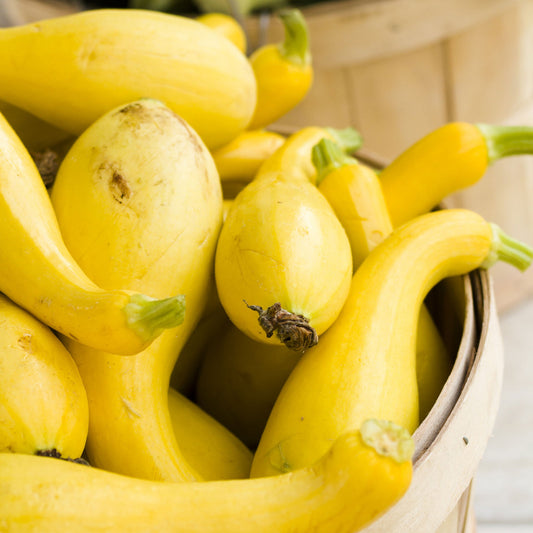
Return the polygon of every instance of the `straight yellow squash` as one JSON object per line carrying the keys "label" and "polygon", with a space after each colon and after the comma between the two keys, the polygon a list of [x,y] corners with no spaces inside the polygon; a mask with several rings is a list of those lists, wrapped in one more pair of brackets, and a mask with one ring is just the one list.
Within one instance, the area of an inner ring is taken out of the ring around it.
{"label": "straight yellow squash", "polygon": [[393,225],[397,226],[420,214],[427,212],[438,205],[441,201],[454,192],[471,186],[481,179],[490,165],[501,158],[521,154],[533,154],[533,126],[512,126],[451,122],[432,131],[408,148],[391,162],[379,175]]}
{"label": "straight yellow squash", "polygon": [[97,9],[40,21],[26,25],[0,29],[0,98],[27,111],[59,128],[78,135],[100,116],[118,106],[143,97],[159,99],[190,123],[210,149],[225,144],[248,126],[256,106],[256,83],[252,69],[246,57],[226,38],[201,23],[190,18],[147,10],[123,9]]}

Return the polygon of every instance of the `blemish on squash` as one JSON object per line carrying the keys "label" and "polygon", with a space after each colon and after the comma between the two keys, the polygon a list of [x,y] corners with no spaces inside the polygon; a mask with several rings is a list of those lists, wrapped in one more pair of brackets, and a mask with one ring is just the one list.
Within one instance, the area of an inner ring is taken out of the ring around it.
{"label": "blemish on squash", "polygon": [[127,181],[118,171],[114,170],[110,182],[110,187],[113,197],[117,202],[122,203],[124,199],[130,198],[132,193]]}
{"label": "blemish on squash", "polygon": [[19,347],[23,350],[28,353],[32,353],[33,350],[32,345],[32,335],[29,333],[25,333],[18,338],[17,343]]}
{"label": "blemish on squash", "polygon": [[140,418],[141,414],[138,410],[134,408],[133,404],[128,400],[121,396],[121,400],[125,407],[127,413],[130,418],[134,417],[136,418]]}
{"label": "blemish on squash", "polygon": [[286,473],[291,470],[291,466],[288,462],[282,450],[282,443],[279,443],[268,453],[269,457],[269,461],[272,467],[276,470],[281,473]]}

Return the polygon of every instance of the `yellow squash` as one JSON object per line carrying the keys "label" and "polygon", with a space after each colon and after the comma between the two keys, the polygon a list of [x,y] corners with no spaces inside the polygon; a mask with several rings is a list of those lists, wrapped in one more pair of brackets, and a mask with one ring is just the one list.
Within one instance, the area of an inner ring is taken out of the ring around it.
{"label": "yellow squash", "polygon": [[69,253],[62,238],[47,190],[30,155],[6,120],[0,114],[0,242],[0,290],[20,306],[26,309],[51,328],[90,346],[120,354],[134,354],[146,347],[166,328],[177,326],[183,319],[184,306],[182,297],[172,295],[160,301],[130,291],[102,289],[89,279]]}
{"label": "yellow squash", "polygon": [[358,427],[368,417],[385,418],[414,431],[419,421],[418,393],[416,379],[416,328],[421,305],[427,292],[442,278],[462,274],[480,267],[488,267],[499,258],[523,269],[527,268],[533,259],[532,249],[504,235],[502,231],[485,221],[480,215],[468,210],[452,209],[423,215],[397,229],[370,253],[353,277],[349,296],[339,317],[317,345],[304,354],[287,380],[276,401],[255,454],[251,472],[252,477],[267,476],[313,464],[339,435]]}
{"label": "yellow squash", "polygon": [[195,400],[199,406],[228,428],[250,448],[255,449],[277,396],[288,376],[300,358],[300,354],[283,346],[276,346],[255,341],[243,333],[226,319],[227,323],[210,339],[196,379]]}
{"label": "yellow squash", "polygon": [[188,397],[192,395],[194,390],[198,372],[208,346],[210,340],[218,335],[226,326],[227,318],[218,298],[214,284],[214,276],[207,303],[201,318],[196,326],[189,336],[174,366],[170,380],[171,386],[181,393]]}
{"label": "yellow squash", "polygon": [[308,180],[298,180],[279,171],[259,176],[245,187],[234,200],[225,220],[218,242],[215,260],[215,278],[220,301],[231,321],[247,335],[260,341],[275,344],[282,344],[301,352],[317,343],[319,337],[336,319],[345,301],[350,284],[352,269],[350,246],[346,234],[326,199]]}
{"label": "yellow squash", "polygon": [[247,127],[255,110],[257,92],[254,73],[247,59],[228,39],[191,18],[146,10],[124,9],[97,9],[0,30],[0,99],[15,105],[60,128],[77,135],[103,114],[116,107],[142,97],[149,97],[161,100],[191,124],[211,149],[228,142]]}
{"label": "yellow squash", "polygon": [[379,174],[391,218],[395,226],[402,224],[415,216],[426,212],[437,206],[443,199],[454,192],[471,186],[483,177],[489,165],[500,158],[520,154],[533,154],[533,127],[521,126],[500,126],[459,122],[453,122],[436,129],[408,148]]}
{"label": "yellow squash", "polygon": [[240,134],[228,144],[212,152],[222,184],[225,197],[233,197],[249,182],[254,178],[261,164],[277,150],[285,141],[285,137],[281,134],[263,129],[246,131]]}
{"label": "yellow squash", "polygon": [[183,457],[173,432],[168,407],[169,379],[177,357],[202,314],[209,295],[216,241],[222,220],[222,197],[220,183],[212,157],[195,131],[181,118],[159,101],[143,99],[117,108],[104,115],[81,135],[63,160],[52,190],[52,200],[65,241],[72,254],[91,278],[107,287],[124,286],[144,289],[161,297],[178,292],[184,295],[187,306],[184,323],[179,327],[165,332],[147,349],[126,361],[109,353],[93,350],[73,341],[66,342],[78,365],[88,394],[90,418],[87,452],[91,463],[108,470],[143,478],[178,481],[198,479],[198,475]]}
{"label": "yellow squash", "polygon": [[82,454],[87,436],[88,410],[86,393],[77,368],[71,356],[51,330],[4,296],[0,294],[0,452],[8,452],[51,455],[77,460]]}
{"label": "yellow squash", "polygon": [[211,12],[209,13],[204,13],[196,17],[196,20],[204,24],[225,37],[231,41],[242,53],[246,53],[247,45],[246,35],[242,27],[234,17],[224,13]]}
{"label": "yellow squash", "polygon": [[[312,157],[318,174],[317,183],[318,187],[330,203],[346,231],[351,247],[354,270],[356,270],[372,250],[392,232],[392,225],[378,176],[375,171],[343,153],[339,146],[329,139],[323,139],[313,148]],[[453,361],[437,328],[426,306],[422,305],[420,312],[417,333],[417,380],[419,389],[420,419],[424,419],[435,402],[451,371]]]}
{"label": "yellow squash", "polygon": [[279,119],[301,102],[309,91],[313,78],[313,71],[310,51],[307,25],[301,12],[296,9],[285,9],[278,12],[285,31],[285,39],[282,43],[264,45],[254,51],[248,59],[254,72],[257,84],[257,101],[255,111],[247,129],[259,129],[267,126]]}
{"label": "yellow squash", "polygon": [[347,153],[351,153],[357,150],[362,144],[362,139],[359,133],[354,128],[336,129],[327,127],[307,126],[296,131],[289,135],[285,143],[263,162],[257,172],[257,176],[274,172],[282,172],[286,175],[316,183],[316,169],[312,160],[312,147],[324,138],[334,141]]}
{"label": "yellow squash", "polygon": [[[279,340],[267,337],[242,299],[250,305],[267,309],[276,304],[292,314],[303,315],[284,343],[300,350],[315,343],[319,334],[327,329],[338,313],[346,293],[347,273],[351,266],[349,245],[345,233],[328,203],[312,184],[317,176],[311,158],[311,149],[323,137],[336,139],[345,151],[352,151],[361,145],[361,136],[352,127],[340,131],[332,128],[306,127],[292,134],[260,167],[254,180],[243,189],[228,208],[217,251],[215,271],[220,299],[231,320],[250,337],[265,342],[279,344]],[[318,278],[324,283],[320,290],[313,289]],[[307,324],[311,320],[311,330]]]}
{"label": "yellow squash", "polygon": [[405,430],[384,421],[366,421],[361,430],[341,436],[332,444],[331,449],[314,465],[299,471],[263,479],[218,481],[191,484],[159,483],[135,479],[55,459],[14,454],[0,454],[0,528],[13,533],[36,531],[40,533],[56,533],[61,530],[77,533],[109,529],[126,533],[152,533],[164,531],[170,533],[304,533],[314,531],[325,533],[354,533],[361,530],[402,497],[411,483],[413,440]]}
{"label": "yellow squash", "polygon": [[252,452],[235,435],[209,415],[195,403],[174,389],[170,387],[168,398],[170,415],[174,431],[179,439],[179,445],[186,460],[200,475],[205,481],[228,479],[242,479],[248,477],[252,459]]}

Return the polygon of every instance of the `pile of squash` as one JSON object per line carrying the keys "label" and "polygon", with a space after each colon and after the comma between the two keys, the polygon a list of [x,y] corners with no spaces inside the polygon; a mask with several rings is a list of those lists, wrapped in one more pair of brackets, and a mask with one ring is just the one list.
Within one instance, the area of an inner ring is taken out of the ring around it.
{"label": "pile of squash", "polygon": [[481,179],[488,165],[504,156],[533,153],[533,127],[451,123],[431,132],[379,172],[356,158],[363,139],[354,128],[304,127],[284,136],[267,128],[303,100],[312,83],[313,73],[306,22],[296,8],[279,11],[286,33],[283,43],[265,45],[246,57],[242,29],[228,16],[190,18],[136,9],[97,9],[0,31],[0,453],[0,531],[256,532],[360,531],[401,498],[411,483],[415,430],[432,409],[455,360],[424,302],[429,291],[441,280],[504,261],[524,271],[533,260],[533,250],[469,209],[433,210],[446,196]]}

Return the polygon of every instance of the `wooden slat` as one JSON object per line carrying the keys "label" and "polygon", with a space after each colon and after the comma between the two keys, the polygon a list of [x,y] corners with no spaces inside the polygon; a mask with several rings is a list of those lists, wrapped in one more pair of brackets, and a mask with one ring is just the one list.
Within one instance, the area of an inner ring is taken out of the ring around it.
{"label": "wooden slat", "polygon": [[314,125],[318,126],[343,127],[353,125],[352,108],[352,99],[345,69],[320,69],[315,71],[312,87],[303,102],[272,126],[276,129],[282,128],[285,126],[300,127]]}
{"label": "wooden slat", "polygon": [[526,12],[526,3],[518,2],[500,14],[449,38],[445,41],[448,62],[447,66],[450,96],[450,119],[457,120],[496,123],[503,121],[516,112],[530,99],[533,76],[533,69],[530,69],[532,42],[526,37],[532,33],[525,25],[522,15]]}
{"label": "wooden slat", "polygon": [[356,127],[361,131],[367,148],[389,158],[397,155],[420,137],[445,122],[447,116],[442,65],[442,50],[440,45],[432,45],[417,50],[372,62],[354,66],[348,69],[348,81],[352,102],[352,119]]}
{"label": "wooden slat", "polygon": [[[424,0],[353,0],[349,1],[325,2],[302,8],[310,31],[313,57],[318,68],[336,68],[379,59],[397,53],[403,53],[436,43],[453,34],[468,28],[509,8],[516,0]],[[278,20],[274,19],[267,32],[267,42],[278,42],[283,34],[282,28]],[[249,23],[252,35],[257,29],[257,22],[252,18]]]}
{"label": "wooden slat", "polygon": [[277,122],[277,126],[284,127],[290,126],[319,125],[337,127],[354,126],[363,134],[365,148],[386,158],[394,157],[423,135],[447,121],[446,87],[442,65],[443,57],[441,45],[434,45],[422,49],[373,62],[345,68],[325,71],[318,69],[314,86],[300,105]]}
{"label": "wooden slat", "polygon": [[76,12],[81,10],[82,4],[76,0],[64,1],[58,0],[0,0],[4,4],[2,8],[8,16],[5,22],[11,25],[20,25]]}

